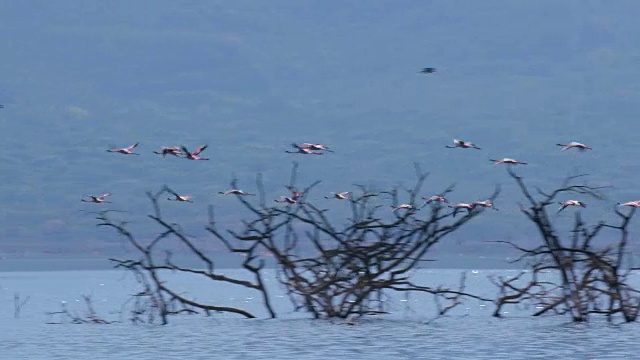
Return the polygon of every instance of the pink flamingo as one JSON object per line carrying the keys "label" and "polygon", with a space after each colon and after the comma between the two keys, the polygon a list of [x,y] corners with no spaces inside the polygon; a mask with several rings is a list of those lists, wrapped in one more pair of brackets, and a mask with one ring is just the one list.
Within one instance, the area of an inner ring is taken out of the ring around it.
{"label": "pink flamingo", "polygon": [[454,217],[456,216],[458,212],[464,209],[466,209],[468,212],[469,214],[475,208],[476,204],[474,203],[468,204],[470,203],[458,203],[452,206],[448,206],[454,209],[453,216]]}
{"label": "pink flamingo", "polygon": [[278,199],[274,200],[274,202],[281,203],[296,204],[298,201],[298,199],[294,197],[290,197],[282,196]]}
{"label": "pink flamingo", "polygon": [[592,150],[592,148],[584,144],[577,142],[573,141],[567,144],[555,144],[558,146],[564,147],[560,150],[563,151],[568,150],[572,148],[576,148],[582,151],[588,150]]}
{"label": "pink flamingo", "polygon": [[328,148],[330,147],[320,144],[308,143],[304,143],[300,145],[298,145],[294,143],[293,146],[297,148],[305,148],[309,150],[311,150],[332,152],[334,151]]}
{"label": "pink flamingo", "polygon": [[294,143],[291,145],[298,150],[296,151],[291,151],[285,150],[286,153],[294,153],[310,155],[323,155],[323,153],[321,152],[313,151],[310,149]]}
{"label": "pink flamingo", "polygon": [[618,203],[618,207],[619,206],[637,207],[636,208],[640,207],[640,200],[635,200],[637,201],[631,201],[623,203]]}
{"label": "pink flamingo", "polygon": [[412,211],[412,210],[416,210],[416,208],[414,205],[408,204],[404,203],[406,204],[401,204],[397,206],[391,206],[392,210],[392,212],[395,212],[399,210],[404,209]]}
{"label": "pink flamingo", "polygon": [[515,160],[515,159],[508,158],[504,158],[499,160],[492,159],[488,160],[494,163],[494,166],[501,164],[517,165],[519,164],[523,165],[527,165],[527,162],[523,162]]}
{"label": "pink flamingo", "polygon": [[158,154],[164,156],[162,157],[166,157],[166,155],[171,155],[178,156],[182,155],[180,148],[177,146],[170,147],[162,146],[160,152],[156,151],[153,153]]}
{"label": "pink flamingo", "polygon": [[110,152],[114,152],[123,154],[128,155],[141,155],[138,153],[133,152],[133,149],[137,147],[139,144],[139,142],[136,143],[127,147],[121,148],[112,148],[105,151]]}
{"label": "pink flamingo", "polygon": [[425,202],[423,206],[425,206],[433,202],[441,202],[448,203],[448,200],[442,195],[434,195],[428,198],[426,197],[421,198],[426,201]]}
{"label": "pink flamingo", "polygon": [[274,200],[274,202],[282,203],[286,203],[293,204],[297,203],[304,193],[302,192],[297,191],[294,187],[290,186],[286,187],[291,191],[292,195],[290,197],[282,196],[281,196],[279,200]]}
{"label": "pink flamingo", "polygon": [[172,197],[167,198],[167,200],[171,201],[182,202],[188,202],[193,203],[192,196],[184,195],[180,195],[177,193],[167,188],[166,188],[168,192],[172,194],[174,196]]}
{"label": "pink flamingo", "polygon": [[184,145],[180,147],[180,148],[184,154],[184,157],[190,160],[209,160],[209,158],[204,158],[199,156],[200,153],[208,148],[208,145],[203,145],[201,146],[193,152],[189,152],[187,148]]}
{"label": "pink flamingo", "polygon": [[447,148],[473,148],[478,150],[482,149],[473,143],[458,139],[455,139],[453,140],[454,144],[453,146],[444,146]]}
{"label": "pink flamingo", "polygon": [[232,194],[244,196],[254,196],[257,194],[251,194],[239,189],[231,189],[223,192],[219,192],[219,194],[226,195]]}
{"label": "pink flamingo", "polygon": [[84,195],[86,197],[81,199],[82,202],[101,203],[111,203],[110,201],[106,201],[106,198],[112,195],[111,193],[106,193],[99,196]]}
{"label": "pink flamingo", "polygon": [[332,196],[325,196],[326,199],[330,199],[333,198],[341,200],[349,200],[349,199],[348,195],[352,192],[350,192],[346,191],[348,192],[332,193],[331,192]]}
{"label": "pink flamingo", "polygon": [[476,201],[472,203],[472,205],[477,206],[485,207],[487,208],[491,208],[496,211],[500,209],[498,209],[493,206],[493,201],[489,199],[489,200],[480,201]]}
{"label": "pink flamingo", "polygon": [[560,202],[558,203],[562,206],[558,209],[558,213],[559,213],[566,208],[570,206],[578,206],[584,208],[586,208],[586,205],[580,201],[578,200],[568,200],[564,202]]}

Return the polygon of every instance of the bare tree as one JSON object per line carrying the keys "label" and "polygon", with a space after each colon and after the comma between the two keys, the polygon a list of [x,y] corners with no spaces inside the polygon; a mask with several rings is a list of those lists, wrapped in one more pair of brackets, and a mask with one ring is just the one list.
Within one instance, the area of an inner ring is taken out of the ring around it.
{"label": "bare tree", "polygon": [[15,294],[14,292],[14,318],[19,318],[22,309],[27,303],[30,299],[30,296],[27,296],[24,298],[21,297],[20,293],[16,292]]}
{"label": "bare tree", "polygon": [[[439,286],[434,287],[416,283],[410,276],[426,259],[429,250],[444,238],[483,212],[484,207],[474,207],[462,216],[455,217],[456,212],[441,202],[434,202],[424,210],[417,206],[421,187],[427,176],[416,163],[417,182],[412,189],[394,189],[384,192],[375,192],[357,185],[361,192],[349,199],[350,215],[347,219],[332,216],[330,212],[310,201],[310,194],[319,180],[298,191],[296,184],[298,164],[294,163],[288,188],[294,194],[285,205],[266,199],[261,176],[256,178],[257,196],[248,198],[239,193],[234,195],[248,213],[237,229],[221,228],[214,215],[213,207],[209,206],[209,223],[205,228],[231,252],[244,255],[242,267],[254,276],[252,281],[237,279],[215,272],[212,258],[195,244],[179,225],[167,221],[162,216],[158,201],[169,189],[165,187],[156,194],[147,193],[153,207],[153,214],[148,216],[160,229],[160,234],[150,241],[140,241],[127,229],[127,223],[113,220],[109,211],[98,213],[99,225],[116,229],[141,254],[139,259],[111,259],[118,266],[132,271],[142,288],[128,304],[132,322],[154,322],[159,317],[161,324],[167,324],[167,315],[216,311],[234,313],[250,318],[255,316],[243,309],[204,303],[178,291],[162,277],[162,271],[169,270],[212,280],[212,286],[222,282],[254,289],[261,294],[265,308],[271,317],[275,317],[264,278],[264,270],[268,260],[276,265],[278,282],[284,287],[295,309],[308,312],[315,318],[342,318],[385,312],[386,291],[430,293],[435,297],[440,317],[460,303],[465,296],[487,301],[491,300],[465,293],[464,276],[456,289]],[[174,263],[170,251],[162,255],[159,243],[173,241],[183,245],[191,255],[202,263],[202,268],[184,267]],[[489,199],[494,200],[500,191],[497,187]],[[233,178],[230,188],[237,189],[237,181]],[[400,197],[406,197],[406,203],[399,205]],[[442,191],[443,195],[452,191],[451,187]]]}
{"label": "bare tree", "polygon": [[[635,212],[635,207],[627,213],[614,209],[618,221],[615,225],[601,221],[591,227],[583,221],[579,211],[575,213],[573,229],[566,238],[559,234],[549,215],[549,206],[557,204],[558,195],[575,194],[597,199],[602,198],[601,188],[577,182],[585,175],[570,176],[554,191],[546,192],[536,188],[535,192],[510,168],[508,173],[518,186],[527,201],[526,205],[520,204],[520,210],[537,228],[541,236],[542,244],[533,248],[525,248],[508,241],[497,241],[515,247],[522,255],[514,262],[525,262],[528,269],[513,278],[495,277],[491,279],[499,288],[499,295],[496,301],[494,316],[500,317],[503,305],[516,304],[527,304],[535,306],[534,316],[551,313],[556,314],[569,315],[574,322],[586,322],[590,314],[604,314],[610,322],[616,314],[620,314],[625,322],[636,321],[640,308],[640,292],[629,284],[629,276],[632,270],[631,255],[628,250],[628,227]],[[607,231],[610,237],[617,235],[618,240],[607,245],[597,245],[595,239]],[[528,276],[528,281],[521,281]]]}
{"label": "bare tree", "polygon": [[[416,203],[423,183],[428,175],[416,165],[417,180],[415,186],[404,194],[398,188],[385,192],[374,192],[360,185],[360,193],[345,201],[350,201],[350,218],[335,220],[327,210],[311,202],[310,194],[318,181],[299,191],[296,185],[297,163],[294,163],[290,182],[287,188],[299,195],[297,201],[274,207],[266,201],[261,179],[257,180],[259,200],[256,205],[243,196],[236,196],[251,217],[237,230],[221,230],[212,215],[207,229],[233,252],[245,253],[248,259],[255,257],[259,248],[274,257],[279,281],[286,290],[296,310],[308,311],[315,318],[340,318],[385,312],[386,291],[433,293],[438,301],[440,314],[444,314],[459,303],[462,297],[469,296],[483,300],[487,300],[464,292],[464,277],[457,289],[416,284],[410,275],[425,260],[430,249],[444,238],[483,212],[483,208],[476,206],[463,216],[455,218],[455,212],[440,202],[435,202],[421,213]],[[388,197],[389,205],[383,206],[377,198]],[[407,199],[403,206],[399,206],[399,198],[404,195]],[[489,199],[497,197],[500,189],[496,189]],[[236,189],[236,181],[232,180],[231,187]],[[451,187],[442,193],[450,192]]]}
{"label": "bare tree", "polygon": [[47,324],[62,324],[65,319],[74,324],[110,324],[115,321],[108,321],[98,315],[93,306],[92,296],[88,295],[82,295],[86,309],[84,314],[80,314],[76,311],[73,311],[69,309],[66,302],[62,302],[60,311],[45,313],[49,316],[58,315],[60,320],[56,322],[52,321],[47,321]]}
{"label": "bare tree", "polygon": [[[119,222],[111,218],[109,211],[100,212],[98,216],[99,226],[104,226],[116,229],[139,253],[140,259],[109,259],[116,263],[116,267],[128,269],[134,273],[137,280],[142,286],[142,290],[134,295],[133,307],[131,309],[131,320],[135,322],[152,322],[159,317],[161,324],[166,324],[168,315],[184,313],[199,313],[222,312],[238,314],[247,318],[256,317],[246,310],[234,307],[214,305],[199,301],[189,295],[178,292],[162,277],[162,271],[168,271],[184,273],[207,279],[215,283],[222,282],[250,288],[262,293],[265,306],[271,317],[275,317],[267,296],[267,290],[262,279],[262,264],[254,265],[248,265],[255,258],[251,256],[245,258],[244,267],[255,275],[255,281],[248,281],[227,276],[216,272],[213,259],[197,246],[178,224],[168,222],[162,217],[159,201],[163,195],[174,193],[166,186],[157,193],[147,193],[153,207],[153,213],[147,217],[160,227],[160,232],[153,240],[146,242],[139,240],[128,230],[126,221]],[[189,254],[202,263],[202,267],[191,268],[182,266],[173,262],[171,251],[163,251],[162,242],[176,242],[186,248]]]}

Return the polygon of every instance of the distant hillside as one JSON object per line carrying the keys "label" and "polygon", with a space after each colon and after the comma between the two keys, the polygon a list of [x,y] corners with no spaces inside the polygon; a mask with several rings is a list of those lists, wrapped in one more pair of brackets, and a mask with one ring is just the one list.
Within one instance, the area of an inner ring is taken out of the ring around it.
{"label": "distant hillside", "polygon": [[[323,180],[315,195],[321,203],[326,192],[353,190],[354,183],[371,185],[381,189],[414,183],[413,161],[432,173],[424,188],[425,197],[456,182],[453,201],[472,201],[490,194],[497,183],[504,189],[497,204],[502,211],[484,215],[443,245],[455,253],[463,243],[476,250],[482,240],[505,238],[526,242],[538,236],[518,212],[519,195],[502,168],[492,166],[488,158],[514,157],[530,163],[518,172],[535,184],[550,189],[568,174],[589,173],[591,184],[612,185],[607,201],[590,201],[584,213],[589,220],[608,219],[615,201],[640,199],[639,148],[631,146],[639,130],[640,79],[640,25],[637,20],[640,2],[535,1],[531,2],[477,1],[394,3],[294,2],[193,2],[155,1],[155,7],[124,1],[89,3],[77,0],[65,0],[34,5],[27,2],[0,3],[1,48],[0,69],[0,124],[5,150],[0,153],[0,253],[57,249],[74,253],[109,251],[120,246],[113,232],[95,228],[91,215],[83,212],[97,207],[79,202],[81,195],[114,192],[112,207],[129,211],[136,227],[144,237],[154,234],[144,217],[150,209],[144,191],[157,191],[164,183],[196,198],[196,205],[166,203],[167,215],[202,236],[207,204],[212,204],[230,225],[243,218],[233,198],[218,195],[235,173],[244,189],[255,191],[255,175],[262,172],[268,197],[282,196],[293,160],[300,161],[300,184]],[[208,145],[209,162],[193,162],[172,158],[163,159],[151,153],[162,145]],[[291,142],[313,141],[329,144],[337,153],[313,157],[285,154]],[[582,141],[594,147],[590,153],[559,152],[556,142]],[[142,156],[128,157],[104,152],[111,146],[125,146],[139,141]],[[483,150],[445,149],[454,136],[475,141]],[[347,214],[334,203],[326,203],[338,217]],[[438,68],[435,74],[418,74],[424,65]],[[556,218],[569,223],[569,212]]]}

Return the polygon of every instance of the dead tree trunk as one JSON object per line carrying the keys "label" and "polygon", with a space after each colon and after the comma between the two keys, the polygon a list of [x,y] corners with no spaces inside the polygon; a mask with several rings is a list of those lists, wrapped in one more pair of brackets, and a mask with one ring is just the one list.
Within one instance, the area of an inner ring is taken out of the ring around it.
{"label": "dead tree trunk", "polygon": [[[575,213],[574,224],[569,236],[565,238],[559,235],[549,216],[549,206],[557,203],[557,197],[562,194],[576,194],[593,198],[602,198],[601,188],[575,183],[581,176],[568,177],[559,188],[549,194],[537,188],[535,196],[522,178],[509,169],[508,173],[515,181],[528,203],[520,206],[520,211],[537,227],[543,243],[539,246],[531,249],[521,247],[511,242],[499,241],[511,245],[522,253],[517,262],[527,262],[529,281],[523,285],[517,284],[525,275],[524,272],[512,278],[495,278],[491,280],[500,288],[494,316],[499,316],[503,305],[525,303],[534,305],[537,310],[532,315],[537,316],[551,313],[569,315],[574,322],[586,322],[590,314],[604,314],[610,322],[615,314],[620,314],[625,322],[636,321],[640,308],[640,292],[629,284],[629,275],[632,269],[628,247],[628,227],[635,211],[635,207],[627,214],[615,209],[619,221],[616,225],[600,222],[593,226],[589,226],[583,221],[579,211]],[[597,246],[594,240],[606,230],[618,235],[618,241],[606,246]]]}

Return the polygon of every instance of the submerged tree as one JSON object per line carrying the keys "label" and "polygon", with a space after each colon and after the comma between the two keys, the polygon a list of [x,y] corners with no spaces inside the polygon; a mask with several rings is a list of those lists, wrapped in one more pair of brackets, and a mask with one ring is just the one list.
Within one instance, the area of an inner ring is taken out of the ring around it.
{"label": "submerged tree", "polygon": [[[550,211],[558,211],[548,207],[558,204],[558,197],[567,194],[576,194],[593,198],[602,198],[601,188],[578,183],[582,176],[570,176],[553,192],[545,192],[538,188],[534,193],[522,178],[509,169],[508,173],[515,181],[527,201],[526,205],[520,205],[520,210],[537,228],[541,236],[542,244],[534,248],[525,248],[508,241],[498,241],[511,245],[522,254],[515,262],[525,262],[528,269],[511,278],[498,277],[491,280],[500,288],[494,316],[499,317],[503,306],[510,304],[532,304],[536,310],[532,315],[554,314],[569,315],[574,322],[583,322],[588,320],[590,314],[604,314],[612,322],[615,315],[621,315],[625,322],[636,321],[640,309],[640,292],[630,284],[630,276],[632,272],[631,255],[628,249],[628,228],[635,212],[633,207],[627,214],[615,209],[618,221],[614,225],[602,221],[592,226],[586,225],[578,210],[575,214],[574,224],[569,236],[565,238],[559,234],[549,215]],[[608,241],[608,245],[597,244],[595,239],[609,231],[608,238],[618,237],[616,242]]]}
{"label": "submerged tree", "polygon": [[[420,292],[433,294],[441,305],[439,313],[443,314],[459,303],[462,296],[474,296],[464,292],[464,281],[455,289],[416,284],[410,275],[422,263],[433,246],[482,212],[483,208],[479,206],[471,209],[463,216],[455,218],[455,212],[439,201],[421,208],[417,203],[422,185],[428,174],[423,173],[416,164],[417,181],[414,187],[406,190],[407,202],[399,205],[400,189],[383,192],[373,192],[363,186],[358,186],[360,192],[349,198],[338,197],[350,204],[350,216],[346,219],[332,217],[328,210],[312,203],[310,193],[318,181],[299,191],[296,185],[297,164],[294,163],[290,183],[287,187],[294,195],[284,198],[284,206],[271,206],[266,201],[261,183],[258,179],[259,203],[255,204],[241,196],[237,197],[253,219],[243,221],[240,230],[220,230],[213,216],[207,229],[232,251],[245,253],[248,259],[254,257],[258,249],[263,249],[275,259],[279,281],[284,287],[296,309],[307,311],[315,318],[346,318],[350,316],[385,312],[385,291]],[[375,199],[387,196],[391,203],[387,206],[382,205],[383,200]],[[490,197],[492,201],[499,194],[497,189]],[[447,188],[442,194],[450,193],[453,188]],[[235,189],[235,179],[230,186]]]}
{"label": "submerged tree", "polygon": [[[262,295],[264,305],[271,317],[275,316],[264,280],[266,262],[271,261],[276,267],[278,281],[285,289],[296,310],[306,311],[316,318],[346,318],[350,316],[383,313],[389,311],[385,306],[386,291],[430,293],[434,296],[441,316],[457,305],[467,296],[487,300],[464,292],[464,277],[455,289],[416,283],[410,274],[424,262],[431,249],[446,236],[457,230],[484,211],[485,206],[474,206],[459,217],[446,203],[438,201],[422,206],[417,203],[422,185],[428,175],[416,167],[417,182],[412,189],[373,192],[361,185],[356,196],[340,199],[350,204],[350,215],[347,219],[333,216],[329,211],[311,202],[311,193],[318,181],[299,191],[296,186],[297,163],[294,164],[288,189],[293,195],[274,201],[267,201],[260,175],[257,180],[258,197],[245,197],[240,191],[232,192],[248,213],[237,229],[223,228],[215,219],[213,208],[209,207],[209,223],[205,228],[232,253],[244,255],[243,268],[254,275],[253,281],[232,278],[215,272],[212,256],[194,244],[179,225],[168,222],[162,217],[158,200],[171,189],[165,188],[155,194],[148,193],[154,210],[150,217],[162,230],[154,240],[146,242],[136,239],[124,223],[113,221],[107,211],[99,214],[100,225],[115,228],[140,253],[140,259],[114,260],[117,265],[133,271],[143,288],[134,298],[132,316],[133,321],[153,321],[158,315],[164,325],[171,314],[219,311],[234,313],[249,317],[255,316],[243,309],[204,303],[177,291],[161,277],[161,271],[170,270],[207,278],[215,283],[223,282],[254,289]],[[176,241],[185,246],[191,255],[202,263],[202,269],[179,266],[173,262],[170,252],[160,261],[160,242]],[[488,198],[493,201],[500,192],[497,188]],[[399,199],[405,195],[408,201],[399,205]],[[231,183],[231,189],[237,189],[235,178]],[[443,191],[442,196],[452,191],[451,187]]]}
{"label": "submerged tree", "polygon": [[[135,259],[109,259],[116,263],[116,267],[125,268],[133,272],[137,280],[142,286],[142,290],[134,295],[131,311],[131,321],[136,322],[154,322],[158,317],[163,325],[168,322],[168,316],[182,313],[217,312],[233,313],[249,318],[255,318],[253,314],[243,309],[206,303],[175,290],[168,282],[163,279],[162,271],[169,271],[190,274],[216,282],[232,284],[256,290],[263,295],[264,304],[271,317],[276,317],[268,298],[261,271],[263,263],[257,266],[252,264],[254,257],[246,257],[243,266],[254,275],[255,281],[249,281],[232,277],[216,272],[211,254],[207,254],[192,241],[179,224],[169,222],[162,217],[159,201],[164,195],[175,193],[170,189],[165,187],[155,194],[147,193],[153,207],[153,214],[149,215],[150,219],[160,227],[161,231],[153,240],[146,242],[137,238],[128,230],[126,221],[120,222],[116,221],[109,216],[110,211],[100,212],[98,218],[99,222],[98,226],[106,226],[116,229],[138,252],[141,258]],[[199,262],[201,266],[193,267],[185,267],[178,264],[173,261],[171,252],[164,250],[161,244],[174,241],[186,248],[189,254]]]}

